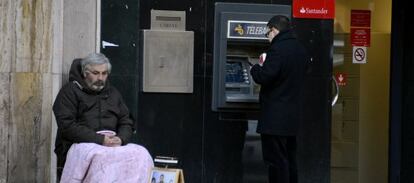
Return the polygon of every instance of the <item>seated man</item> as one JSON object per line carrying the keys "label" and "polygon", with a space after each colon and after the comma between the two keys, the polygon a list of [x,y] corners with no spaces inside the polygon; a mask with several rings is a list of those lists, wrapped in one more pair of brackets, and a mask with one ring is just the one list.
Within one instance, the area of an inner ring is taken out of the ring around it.
{"label": "seated man", "polygon": [[[153,165],[152,159],[148,152],[144,147],[134,144],[128,144],[132,134],[133,128],[133,122],[129,117],[129,112],[119,92],[106,81],[111,70],[111,65],[108,59],[103,54],[97,53],[93,53],[82,59],[75,59],[72,64],[69,75],[69,82],[62,87],[53,105],[53,111],[55,115],[58,127],[55,145],[55,151],[58,161],[58,167],[64,167],[61,182],[111,182],[111,180],[126,180],[120,182],[143,182],[148,181],[149,172]],[[58,177],[60,173],[58,169]]]}

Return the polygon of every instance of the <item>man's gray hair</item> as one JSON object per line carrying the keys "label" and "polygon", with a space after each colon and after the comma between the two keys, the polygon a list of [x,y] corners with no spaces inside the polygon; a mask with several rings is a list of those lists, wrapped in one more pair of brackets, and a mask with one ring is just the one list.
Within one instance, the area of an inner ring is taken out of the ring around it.
{"label": "man's gray hair", "polygon": [[90,54],[81,60],[81,64],[82,74],[83,75],[87,69],[88,66],[91,65],[96,65],[107,64],[108,72],[109,74],[111,71],[111,64],[109,60],[104,54],[100,53],[92,53]]}

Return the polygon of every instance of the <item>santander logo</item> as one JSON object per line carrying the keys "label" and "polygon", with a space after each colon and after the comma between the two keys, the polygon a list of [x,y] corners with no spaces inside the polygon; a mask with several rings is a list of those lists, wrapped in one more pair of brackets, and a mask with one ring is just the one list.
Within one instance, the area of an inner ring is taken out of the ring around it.
{"label": "santander logo", "polygon": [[299,11],[301,14],[328,14],[328,10],[323,8],[319,9],[312,8],[314,9],[302,7]]}
{"label": "santander logo", "polygon": [[306,11],[304,7],[303,6],[300,10],[300,13],[303,13],[301,14],[306,13]]}

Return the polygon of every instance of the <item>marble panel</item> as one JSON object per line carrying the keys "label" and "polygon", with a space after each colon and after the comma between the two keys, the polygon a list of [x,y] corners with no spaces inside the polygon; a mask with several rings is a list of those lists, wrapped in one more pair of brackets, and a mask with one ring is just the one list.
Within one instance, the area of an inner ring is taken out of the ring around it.
{"label": "marble panel", "polygon": [[[57,126],[56,119],[53,113],[53,111],[51,111],[52,120],[51,129],[51,138],[50,140],[51,144],[50,148],[51,156],[51,165],[52,178],[51,176],[52,181],[56,178],[54,174],[54,173],[56,169],[56,156],[54,152],[55,146],[55,141],[57,130]],[[54,102],[55,102],[56,97],[59,92],[61,87],[62,87],[62,74],[53,74],[52,77],[52,98],[50,106],[52,107]]]}
{"label": "marble panel", "polygon": [[14,51],[12,45],[11,47],[9,43],[14,42],[13,30],[15,29],[14,26],[13,20],[14,14],[12,7],[14,7],[15,1],[5,0],[0,0],[0,38],[1,36],[0,43],[0,72],[10,72],[11,70],[12,57],[13,53],[12,52]]}
{"label": "marble panel", "polygon": [[52,70],[51,72],[55,74],[58,73],[62,73],[62,69],[63,49],[63,0],[54,0],[53,3],[53,8],[52,12],[53,16],[53,46],[52,61],[51,66],[52,64]]}
{"label": "marble panel", "polygon": [[51,158],[51,153],[50,149],[51,145],[52,129],[52,100],[53,96],[52,93],[53,79],[51,73],[42,73],[42,86],[40,94],[42,95],[41,103],[41,118],[39,126],[39,140],[37,143],[37,165],[38,169],[36,172],[36,182],[49,182],[50,176],[50,172],[48,168],[50,166]]}
{"label": "marble panel", "polygon": [[52,105],[54,101],[62,86],[63,86],[62,81],[63,75],[61,74],[52,74],[52,82],[51,80],[52,84],[51,89],[52,103]]}
{"label": "marble panel", "polygon": [[52,22],[52,0],[34,1],[20,0],[16,0],[14,9],[12,10],[16,13],[14,18],[16,41],[12,44],[15,44],[15,60],[14,66],[16,72],[51,72],[52,47],[53,43]]}
{"label": "marble panel", "polygon": [[42,152],[38,148],[41,147],[41,140],[42,106],[42,75],[38,73],[12,73],[11,76],[10,98],[11,102],[10,108],[11,112],[11,118],[9,126],[8,153],[8,167],[14,167],[12,168],[8,168],[8,182],[47,182],[47,177],[37,177],[37,172],[46,167],[39,167],[42,163],[39,162],[39,156],[44,156],[38,152]]}
{"label": "marble panel", "polygon": [[[57,125],[55,117],[52,111],[51,114],[50,114],[52,118],[51,121],[51,134],[50,145],[51,143],[50,150],[51,154],[50,165],[50,174],[51,182],[56,182],[56,165],[57,161],[56,156],[54,152],[55,144],[55,139],[57,131]],[[52,99],[50,107],[51,106],[52,106],[55,99],[62,85],[62,75],[60,74],[52,74],[52,86],[51,90],[52,94],[51,93]]]}
{"label": "marble panel", "polygon": [[97,2],[89,0],[73,0],[69,1],[64,1],[63,8],[63,52],[62,73],[68,73],[72,62],[76,58],[80,58],[84,57],[90,53],[95,52],[96,48],[97,26],[97,11],[96,13]]}
{"label": "marble panel", "polygon": [[[8,146],[7,148],[8,140],[8,132],[10,116],[10,103],[9,99],[10,95],[9,89],[10,91],[10,77],[9,73],[0,73],[0,87],[0,100],[0,162],[7,162],[7,154]],[[6,182],[7,172],[7,163],[0,163],[0,183],[5,182]]]}

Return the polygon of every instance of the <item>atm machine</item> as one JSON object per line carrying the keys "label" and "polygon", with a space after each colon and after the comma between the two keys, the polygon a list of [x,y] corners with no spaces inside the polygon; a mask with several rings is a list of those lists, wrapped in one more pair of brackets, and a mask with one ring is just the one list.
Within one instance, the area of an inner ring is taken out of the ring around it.
{"label": "atm machine", "polygon": [[267,31],[267,21],[273,16],[278,14],[291,17],[291,7],[287,5],[257,4],[231,3],[223,3],[217,2],[215,6],[214,41],[213,89],[212,104],[212,110],[219,112],[233,112],[242,113],[257,112],[259,109],[259,101],[258,97],[261,85],[257,85],[253,80],[250,74],[250,66],[258,62],[259,56],[261,53],[265,52],[269,45],[268,39],[264,36]]}

